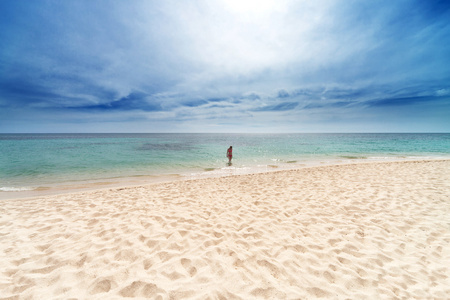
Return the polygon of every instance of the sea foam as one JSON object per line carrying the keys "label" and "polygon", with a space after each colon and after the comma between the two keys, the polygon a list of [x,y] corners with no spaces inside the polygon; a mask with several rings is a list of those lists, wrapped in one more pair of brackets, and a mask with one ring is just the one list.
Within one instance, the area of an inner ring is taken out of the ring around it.
{"label": "sea foam", "polygon": [[33,188],[29,187],[0,187],[0,191],[3,192],[11,192],[26,191],[33,190]]}

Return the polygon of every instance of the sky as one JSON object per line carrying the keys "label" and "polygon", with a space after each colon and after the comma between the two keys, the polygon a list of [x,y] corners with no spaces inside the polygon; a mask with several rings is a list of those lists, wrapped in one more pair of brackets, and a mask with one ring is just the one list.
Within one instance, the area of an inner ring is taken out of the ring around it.
{"label": "sky", "polygon": [[191,1],[157,0],[66,0],[1,0],[0,6],[0,133],[81,132],[450,132],[450,2],[433,0],[359,0],[195,0]]}

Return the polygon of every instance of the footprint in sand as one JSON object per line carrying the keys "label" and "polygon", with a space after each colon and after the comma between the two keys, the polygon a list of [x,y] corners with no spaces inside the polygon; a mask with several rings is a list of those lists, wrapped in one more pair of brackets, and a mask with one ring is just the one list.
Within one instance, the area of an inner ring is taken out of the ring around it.
{"label": "footprint in sand", "polygon": [[89,294],[106,293],[110,291],[110,290],[116,288],[117,286],[116,282],[113,280],[104,278],[99,278],[94,284],[93,283],[89,289]]}
{"label": "footprint in sand", "polygon": [[138,297],[140,296],[150,298],[148,297],[155,296],[158,292],[158,287],[154,284],[141,281],[134,281],[133,283],[127,286],[120,291],[119,294],[124,297]]}
{"label": "footprint in sand", "polygon": [[183,257],[180,261],[183,267],[184,267],[191,277],[195,276],[197,273],[197,268],[193,266],[191,266],[192,263],[190,259],[184,258]]}

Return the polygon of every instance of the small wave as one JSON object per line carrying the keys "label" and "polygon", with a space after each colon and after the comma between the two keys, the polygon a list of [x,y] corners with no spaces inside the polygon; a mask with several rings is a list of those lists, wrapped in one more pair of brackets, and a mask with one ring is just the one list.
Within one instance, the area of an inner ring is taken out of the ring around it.
{"label": "small wave", "polygon": [[11,192],[28,191],[33,190],[33,188],[29,187],[0,187],[0,191],[5,192]]}
{"label": "small wave", "polygon": [[160,144],[156,143],[146,143],[137,147],[137,150],[144,151],[189,151],[197,149],[196,145],[183,143],[178,143],[174,142],[176,143],[164,143]]}

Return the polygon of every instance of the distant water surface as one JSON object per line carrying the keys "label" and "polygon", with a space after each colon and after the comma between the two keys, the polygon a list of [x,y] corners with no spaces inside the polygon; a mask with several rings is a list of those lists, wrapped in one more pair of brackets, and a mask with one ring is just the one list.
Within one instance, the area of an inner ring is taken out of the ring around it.
{"label": "distant water surface", "polygon": [[[419,159],[450,158],[450,134],[217,134],[155,134],[0,134],[0,192],[33,189],[47,185],[78,181],[101,180],[113,178],[140,176],[157,176],[171,174],[222,174],[244,169],[250,172],[255,169],[293,167],[313,162],[326,162],[354,160]],[[227,166],[226,149],[233,145],[233,166]]]}

